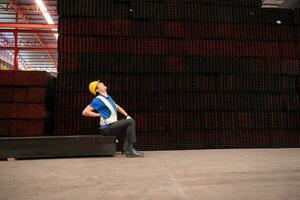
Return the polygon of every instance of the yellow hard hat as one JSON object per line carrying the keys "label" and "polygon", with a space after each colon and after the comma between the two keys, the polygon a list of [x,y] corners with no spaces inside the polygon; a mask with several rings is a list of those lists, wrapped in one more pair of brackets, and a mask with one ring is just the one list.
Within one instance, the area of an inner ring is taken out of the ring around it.
{"label": "yellow hard hat", "polygon": [[89,91],[94,95],[96,95],[96,92],[97,84],[101,81],[97,80],[99,81],[94,81],[89,84]]}

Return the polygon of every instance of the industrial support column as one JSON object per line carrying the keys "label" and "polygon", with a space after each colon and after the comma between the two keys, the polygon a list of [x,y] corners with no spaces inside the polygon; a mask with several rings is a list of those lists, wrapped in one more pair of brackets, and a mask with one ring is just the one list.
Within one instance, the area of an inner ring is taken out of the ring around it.
{"label": "industrial support column", "polygon": [[[14,47],[14,64],[13,68],[14,70],[18,70],[18,55],[19,51],[18,46],[18,34],[17,27],[14,32],[14,42],[15,40]],[[18,23],[18,12],[16,12],[16,23]]]}
{"label": "industrial support column", "polygon": [[16,70],[18,70],[18,55],[19,51],[17,41],[18,43],[18,33],[16,30],[14,33],[15,44],[14,45],[14,65],[13,69]]}

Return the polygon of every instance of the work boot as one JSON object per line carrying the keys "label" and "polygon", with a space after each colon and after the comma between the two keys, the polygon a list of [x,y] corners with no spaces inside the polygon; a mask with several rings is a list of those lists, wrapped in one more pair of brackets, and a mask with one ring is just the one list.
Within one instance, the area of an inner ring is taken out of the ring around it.
{"label": "work boot", "polygon": [[128,150],[125,152],[125,156],[128,157],[144,157],[144,153],[136,150],[134,149],[130,149],[132,150]]}
{"label": "work boot", "polygon": [[133,148],[133,144],[128,144],[128,148],[126,152],[125,151],[125,156],[128,157],[144,157],[144,153],[142,152],[140,152],[136,150]]}

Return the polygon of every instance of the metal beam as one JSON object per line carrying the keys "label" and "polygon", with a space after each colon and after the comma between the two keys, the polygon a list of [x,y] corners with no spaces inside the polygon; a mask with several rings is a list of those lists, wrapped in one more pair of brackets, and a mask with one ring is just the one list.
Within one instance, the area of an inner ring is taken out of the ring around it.
{"label": "metal beam", "polygon": [[55,69],[57,68],[50,67],[44,66],[46,67],[29,67],[29,69],[45,69],[43,68],[51,69]]}
{"label": "metal beam", "polygon": [[[41,14],[42,12],[36,5],[35,3],[18,3],[17,5],[17,9],[27,14],[29,12],[33,13],[37,13]],[[57,13],[57,4],[54,0],[53,3],[47,3],[47,9],[48,13],[52,15]],[[11,2],[9,3],[5,3],[6,5],[6,7],[1,7],[6,11],[13,11],[15,10],[11,8],[8,6],[12,3]]]}
{"label": "metal beam", "polygon": [[57,25],[55,24],[33,24],[17,23],[2,23],[4,22],[0,23],[0,27],[3,28],[26,28],[35,29],[33,28],[40,29],[57,29]]}
{"label": "metal beam", "polygon": [[[18,32],[14,32],[14,64],[13,68],[14,70],[18,70],[18,55],[19,51],[18,44]],[[16,16],[18,16],[18,13],[16,13]],[[18,19],[18,17],[15,18]]]}
{"label": "metal beam", "polygon": [[51,65],[53,64],[49,64],[49,59],[45,60],[30,60],[29,63],[34,64],[47,64],[47,62],[50,66]]}
{"label": "metal beam", "polygon": [[[58,48],[44,47],[18,47],[19,51],[56,51],[57,49]],[[0,50],[14,50],[15,47],[0,47]]]}
{"label": "metal beam", "polygon": [[16,32],[21,33],[47,33],[51,34],[53,33],[57,33],[57,31],[49,30],[43,30],[27,29],[0,29],[0,32],[8,33],[12,33]]}

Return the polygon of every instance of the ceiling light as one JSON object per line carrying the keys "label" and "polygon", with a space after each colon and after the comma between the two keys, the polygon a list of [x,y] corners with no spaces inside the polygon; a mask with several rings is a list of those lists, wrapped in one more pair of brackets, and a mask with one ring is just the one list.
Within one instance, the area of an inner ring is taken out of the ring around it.
{"label": "ceiling light", "polygon": [[[54,22],[51,17],[47,10],[46,6],[45,5],[42,0],[35,0],[36,3],[44,16],[48,24],[54,24]],[[57,40],[58,38],[58,34],[54,34],[54,35],[56,38]],[[57,29],[52,29],[53,31],[57,31]]]}

